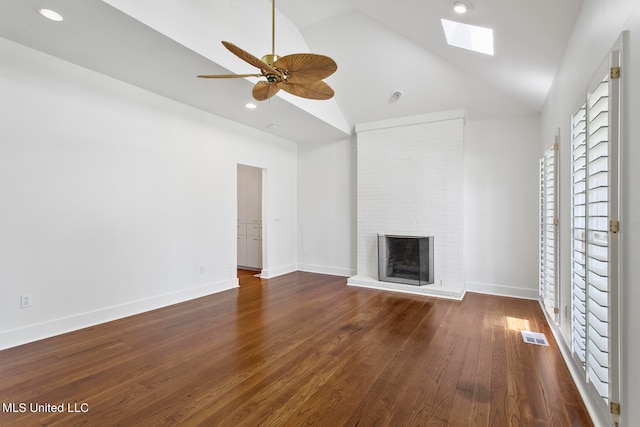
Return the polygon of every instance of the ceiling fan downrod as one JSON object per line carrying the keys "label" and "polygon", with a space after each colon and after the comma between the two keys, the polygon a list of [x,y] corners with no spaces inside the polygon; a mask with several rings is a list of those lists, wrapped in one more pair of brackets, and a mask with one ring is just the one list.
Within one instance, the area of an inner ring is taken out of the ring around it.
{"label": "ceiling fan downrod", "polygon": [[273,67],[274,63],[279,59],[279,56],[275,54],[275,0],[272,0],[272,12],[271,16],[272,32],[271,54],[264,55],[261,59],[264,62]]}

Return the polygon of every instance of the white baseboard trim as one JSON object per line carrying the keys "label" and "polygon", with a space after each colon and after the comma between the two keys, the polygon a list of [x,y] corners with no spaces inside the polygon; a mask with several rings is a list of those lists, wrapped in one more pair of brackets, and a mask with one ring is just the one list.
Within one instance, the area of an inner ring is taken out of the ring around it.
{"label": "white baseboard trim", "polygon": [[198,286],[192,288],[164,294],[91,311],[11,330],[0,332],[0,350],[6,349],[100,324],[149,311],[209,295],[238,287],[237,280],[227,280]]}
{"label": "white baseboard trim", "polygon": [[524,299],[530,299],[539,300],[538,289],[522,288],[517,288],[517,287],[485,283],[468,281],[466,284],[466,291],[491,295],[512,297]]}
{"label": "white baseboard trim", "polygon": [[571,351],[555,321],[551,318],[542,301],[538,299],[541,309],[550,328],[564,360],[568,368],[574,382],[584,402],[592,421],[596,427],[603,427],[611,425],[611,420],[606,419],[602,412],[599,408],[605,403],[601,401],[600,396],[596,396],[590,391],[582,373],[579,368],[575,363],[571,354]]}
{"label": "white baseboard trim", "polygon": [[316,273],[330,275],[348,277],[355,275],[356,271],[352,269],[336,267],[325,266],[306,264],[301,264],[298,266],[298,270],[306,272]]}
{"label": "white baseboard trim", "polygon": [[289,265],[287,266],[279,267],[266,269],[262,269],[260,277],[264,279],[268,279],[276,277],[297,271],[297,265]]}

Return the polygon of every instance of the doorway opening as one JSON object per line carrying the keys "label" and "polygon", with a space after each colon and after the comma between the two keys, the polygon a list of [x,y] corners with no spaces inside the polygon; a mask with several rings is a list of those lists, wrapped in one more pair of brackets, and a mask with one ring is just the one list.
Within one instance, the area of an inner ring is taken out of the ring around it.
{"label": "doorway opening", "polygon": [[259,274],[263,267],[263,226],[262,222],[263,200],[263,169],[246,165],[238,164],[237,169],[237,258],[237,265],[238,269],[253,271]]}

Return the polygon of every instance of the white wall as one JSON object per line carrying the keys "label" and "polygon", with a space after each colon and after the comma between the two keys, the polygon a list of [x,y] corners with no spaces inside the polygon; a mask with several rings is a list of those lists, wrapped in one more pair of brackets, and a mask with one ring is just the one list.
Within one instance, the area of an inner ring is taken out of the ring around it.
{"label": "white wall", "polygon": [[[465,164],[465,265],[468,290],[537,299],[538,289],[537,265],[538,235],[537,192],[538,178],[537,161],[539,156],[540,118],[537,114],[478,121],[467,121]],[[347,276],[355,274],[356,267],[355,218],[356,213],[355,198],[356,162],[354,141],[345,140],[328,143],[301,144],[299,148],[299,269]]]}
{"label": "white wall", "polygon": [[530,298],[538,298],[538,275],[537,260],[538,254],[538,168],[540,123],[538,114],[478,121],[468,121],[467,126],[467,140],[465,164],[465,206],[467,290]]}
{"label": "white wall", "polygon": [[356,204],[355,141],[347,137],[346,139],[330,142],[300,144],[298,150],[299,256],[299,270],[346,276],[355,275],[355,214]]}
{"label": "white wall", "polygon": [[[238,162],[267,169],[266,227],[269,235],[267,272],[272,275],[295,270],[297,250],[297,145],[238,125],[10,42],[0,38],[0,203],[0,349],[54,334],[230,288],[236,286],[236,166]],[[34,306],[20,309],[20,294],[31,293]]]}
{"label": "white wall", "polygon": [[[629,30],[629,43],[626,47],[626,62],[623,66],[623,130],[621,176],[621,274],[620,278],[621,362],[621,382],[622,386],[621,405],[621,426],[634,426],[640,418],[640,407],[636,404],[640,399],[640,367],[637,356],[640,352],[640,336],[634,328],[640,324],[640,286],[640,265],[637,261],[640,254],[640,193],[637,189],[637,184],[640,180],[640,120],[640,3],[635,0],[613,0],[605,2],[594,0],[585,0],[581,13],[576,23],[560,69],[546,103],[542,116],[542,141],[548,141],[557,130],[561,128],[560,165],[560,198],[566,202],[561,204],[560,227],[561,260],[560,267],[561,304],[568,304],[570,300],[570,228],[561,224],[570,224],[569,211],[569,120],[579,98],[583,98],[589,80],[624,30]],[[570,321],[563,316],[560,320],[560,328],[567,342],[570,338]]]}

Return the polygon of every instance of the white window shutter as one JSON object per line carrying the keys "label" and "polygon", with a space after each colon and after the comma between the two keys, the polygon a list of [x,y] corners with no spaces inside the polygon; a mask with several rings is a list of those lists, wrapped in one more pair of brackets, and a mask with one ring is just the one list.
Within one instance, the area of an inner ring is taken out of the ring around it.
{"label": "white window shutter", "polygon": [[558,263],[558,231],[557,208],[558,186],[558,164],[557,153],[558,143],[556,138],[556,143],[546,151],[540,161],[540,243],[539,261],[540,271],[539,280],[540,292],[545,308],[553,319],[557,320],[558,307],[557,303]]}
{"label": "white window shutter", "polygon": [[587,381],[593,385],[597,392],[608,405],[610,394],[609,390],[610,374],[610,327],[611,309],[609,275],[610,271],[609,236],[611,176],[609,154],[610,150],[609,79],[608,75],[594,86],[587,96],[587,102],[581,106],[571,119],[571,146],[572,178],[571,185],[572,209],[571,275],[572,279],[572,351],[584,368]]}

